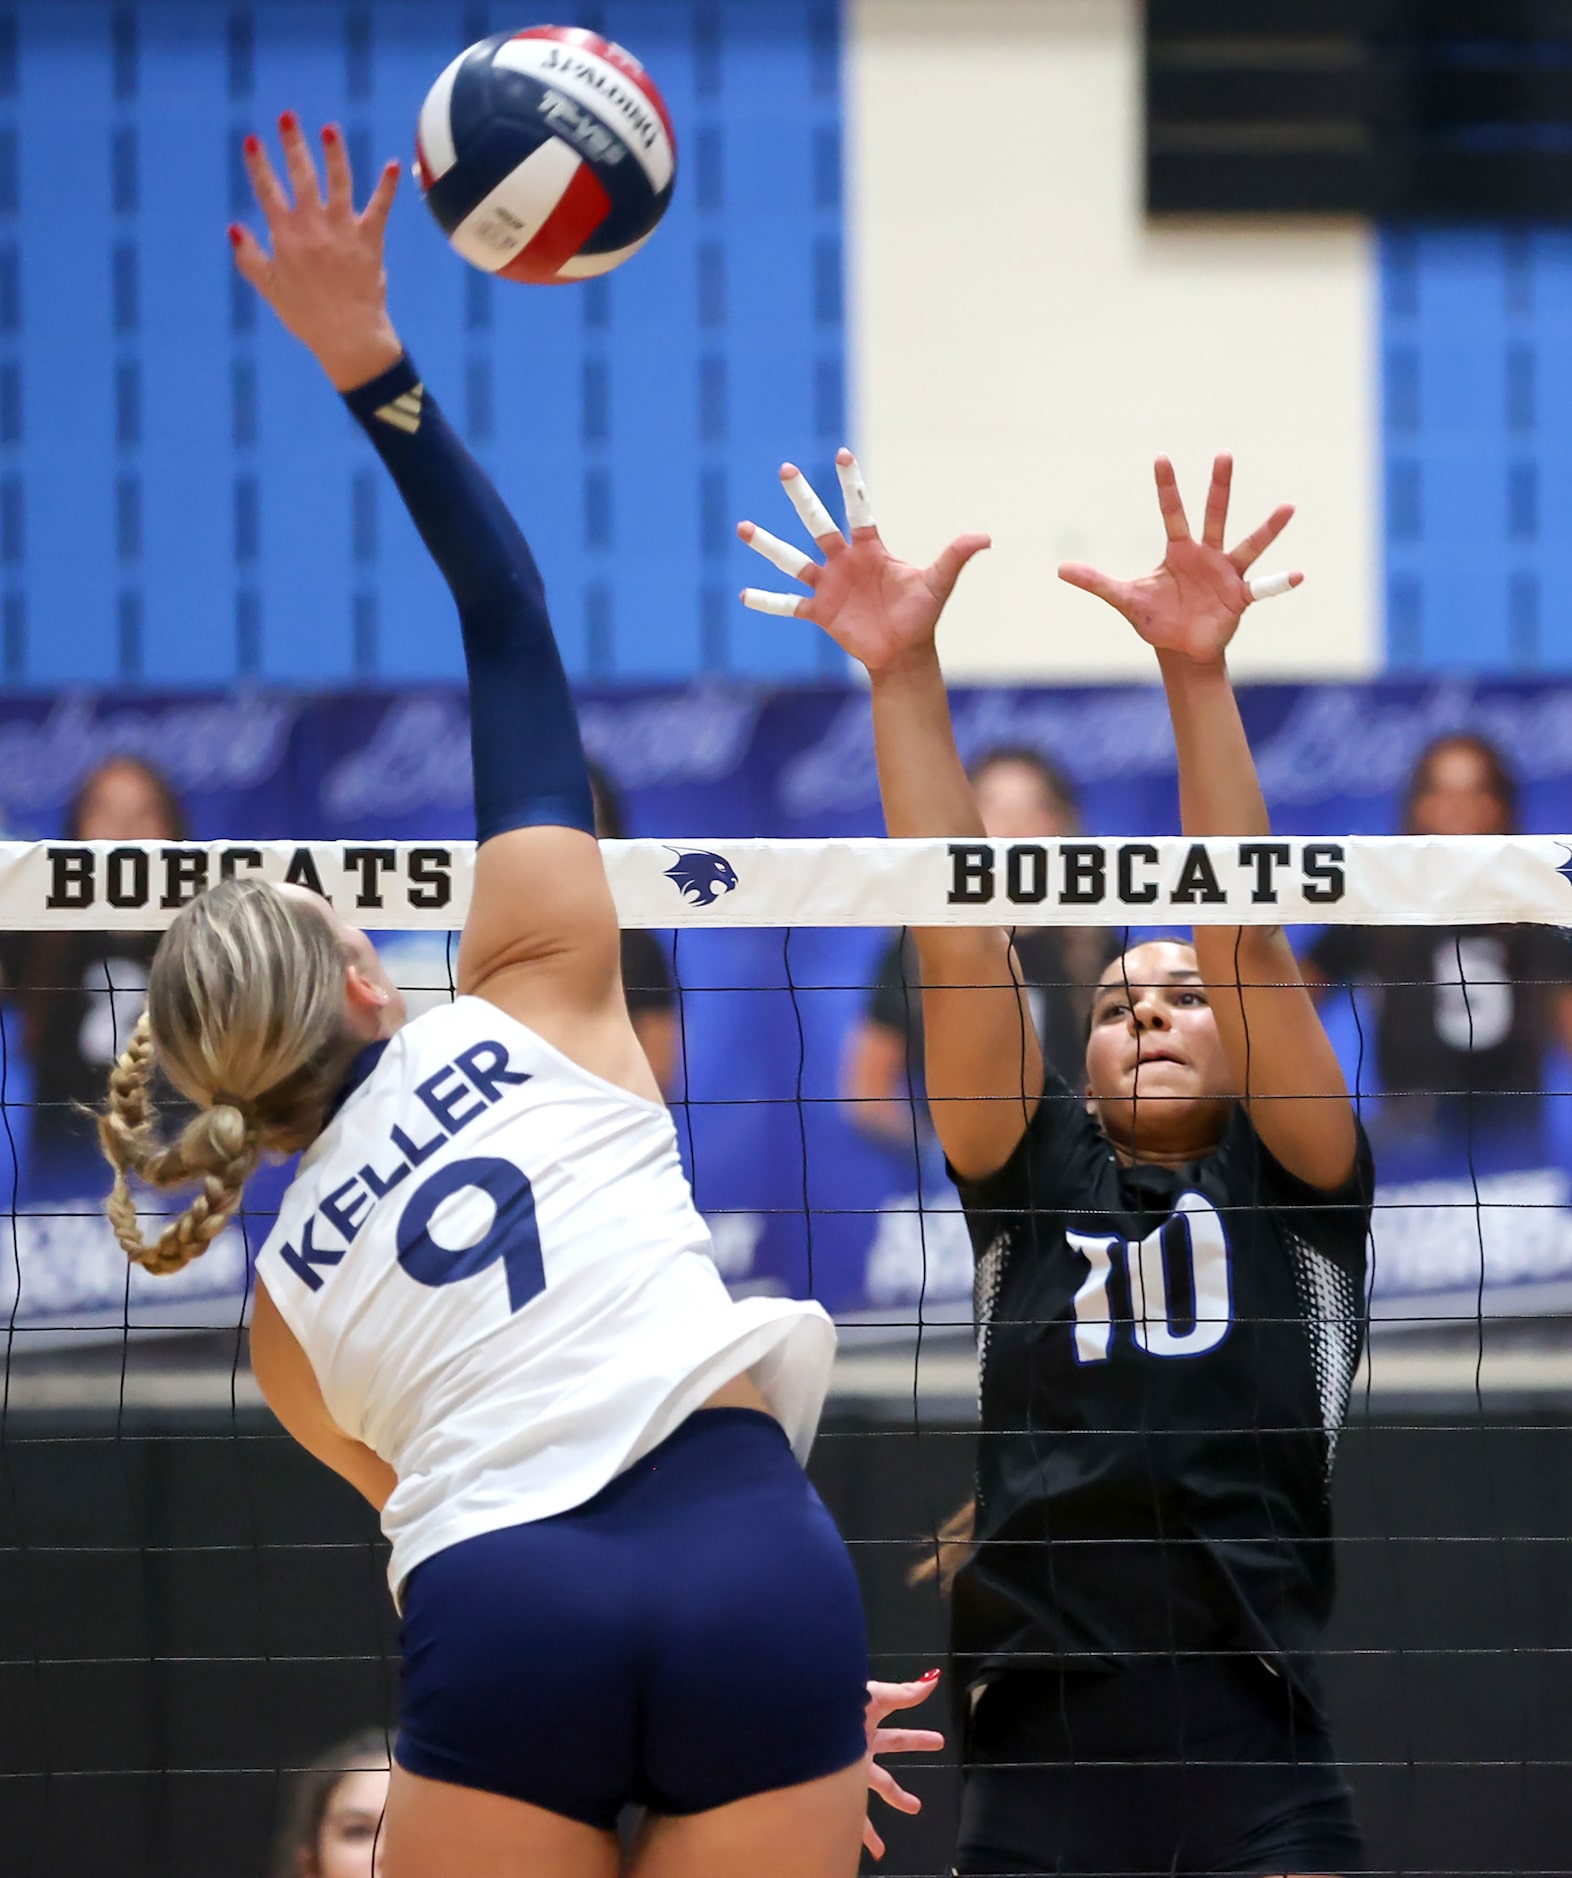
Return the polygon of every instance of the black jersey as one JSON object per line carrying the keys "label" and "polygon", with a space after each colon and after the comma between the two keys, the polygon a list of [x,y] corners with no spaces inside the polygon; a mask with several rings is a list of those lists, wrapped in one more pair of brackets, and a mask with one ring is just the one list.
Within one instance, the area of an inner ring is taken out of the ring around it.
{"label": "black jersey", "polygon": [[1553,1004],[1572,978],[1572,945],[1562,931],[1530,924],[1455,929],[1335,927],[1323,934],[1307,955],[1319,972],[1333,983],[1367,982],[1377,997],[1376,1056],[1383,1088],[1394,1093],[1537,1093],[1542,1089],[1544,1056],[1556,1037]]}
{"label": "black jersey", "polygon": [[1327,1619],[1333,1594],[1329,1493],[1332,1457],[1364,1339],[1366,1249],[1374,1172],[1362,1130],[1354,1175],[1333,1194],[1291,1176],[1261,1144],[1242,1107],[1236,1108],[1216,1152],[1182,1169],[1121,1165],[1085,1109],[1062,1084],[1052,1084],[1012,1158],[988,1181],[959,1185],[978,1259],[977,1311],[982,1363],[976,1550],[956,1581],[951,1624],[959,1670],[970,1681],[1011,1668],[1112,1668],[1151,1652],[1251,1650],[1292,1664]]}

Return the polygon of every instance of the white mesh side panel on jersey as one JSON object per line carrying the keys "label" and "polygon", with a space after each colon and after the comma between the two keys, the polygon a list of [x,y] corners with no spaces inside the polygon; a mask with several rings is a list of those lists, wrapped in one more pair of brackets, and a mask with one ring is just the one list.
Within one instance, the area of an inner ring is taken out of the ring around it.
{"label": "white mesh side panel on jersey", "polygon": [[1295,1235],[1289,1235],[1296,1288],[1304,1314],[1305,1330],[1310,1343],[1323,1426],[1327,1440],[1328,1483],[1358,1364],[1361,1299],[1353,1279],[1333,1260]]}
{"label": "white mesh side panel on jersey", "polygon": [[973,1288],[974,1312],[979,1362],[979,1397],[986,1377],[988,1342],[993,1317],[1001,1290],[1011,1242],[1009,1232],[1000,1232],[977,1261]]}

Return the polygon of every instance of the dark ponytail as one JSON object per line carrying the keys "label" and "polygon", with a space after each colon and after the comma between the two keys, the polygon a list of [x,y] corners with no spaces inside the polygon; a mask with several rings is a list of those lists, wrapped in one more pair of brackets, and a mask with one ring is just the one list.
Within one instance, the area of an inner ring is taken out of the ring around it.
{"label": "dark ponytail", "polygon": [[943,1596],[951,1594],[956,1576],[974,1554],[977,1504],[974,1496],[941,1524],[924,1557],[911,1567],[907,1575],[908,1584],[914,1587],[936,1581]]}

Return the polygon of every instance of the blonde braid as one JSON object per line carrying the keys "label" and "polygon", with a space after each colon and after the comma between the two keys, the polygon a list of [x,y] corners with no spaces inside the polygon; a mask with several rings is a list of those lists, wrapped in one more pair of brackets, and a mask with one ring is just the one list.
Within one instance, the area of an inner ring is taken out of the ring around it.
{"label": "blonde braid", "polygon": [[[105,1208],[118,1241],[131,1259],[156,1275],[170,1275],[202,1253],[233,1217],[261,1153],[256,1133],[239,1108],[223,1102],[205,1110],[188,1125],[178,1143],[164,1147],[156,1137],[157,1110],[150,1089],[155,1051],[150,1019],[144,1012],[109,1078],[109,1106],[96,1118],[103,1150],[114,1170],[114,1183]],[[151,1245],[144,1240],[128,1173],[156,1188],[178,1187],[200,1178],[202,1186],[190,1205]]]}
{"label": "blonde braid", "polygon": [[145,1011],[137,1021],[126,1049],[117,1060],[110,1076],[109,1091],[111,1111],[125,1132],[139,1140],[148,1140],[156,1120],[156,1110],[151,1098],[150,1083],[153,1066],[154,1048],[150,1019]]}
{"label": "blonde braid", "polygon": [[96,1117],[100,1144],[115,1173],[112,1191],[105,1205],[117,1238],[132,1258],[140,1260],[146,1251],[126,1175],[132,1169],[140,1171],[152,1139],[155,1111],[150,1092],[154,1047],[149,1017],[144,1011],[136,1023],[130,1041],[110,1072],[108,1107]]}

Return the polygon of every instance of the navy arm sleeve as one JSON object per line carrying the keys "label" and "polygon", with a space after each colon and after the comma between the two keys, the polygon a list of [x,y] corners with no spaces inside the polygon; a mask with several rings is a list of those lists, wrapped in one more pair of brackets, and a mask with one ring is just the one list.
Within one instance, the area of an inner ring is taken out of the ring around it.
{"label": "navy arm sleeve", "polygon": [[477,836],[483,842],[509,830],[533,826],[567,826],[594,833],[593,801],[575,709],[547,610],[543,583],[528,544],[489,480],[462,444],[406,357],[376,379],[346,394],[346,403],[387,467],[458,608],[468,673]]}

